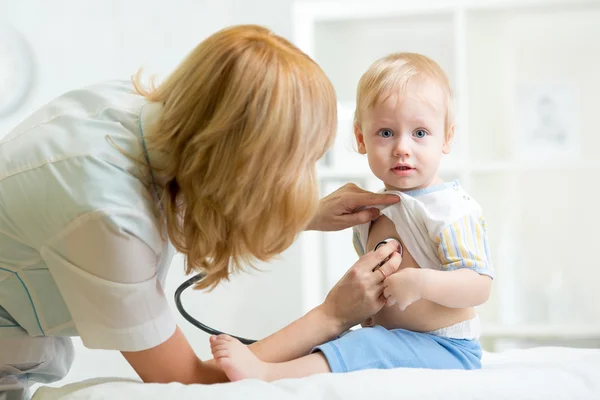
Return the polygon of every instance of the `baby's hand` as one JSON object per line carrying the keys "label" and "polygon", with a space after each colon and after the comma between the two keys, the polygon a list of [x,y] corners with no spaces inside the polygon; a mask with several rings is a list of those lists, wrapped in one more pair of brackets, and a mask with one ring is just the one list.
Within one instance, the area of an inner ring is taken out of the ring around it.
{"label": "baby's hand", "polygon": [[386,299],[386,305],[391,306],[397,304],[401,311],[403,311],[409,306],[422,298],[422,277],[421,270],[416,268],[406,268],[389,276],[384,282],[384,296]]}

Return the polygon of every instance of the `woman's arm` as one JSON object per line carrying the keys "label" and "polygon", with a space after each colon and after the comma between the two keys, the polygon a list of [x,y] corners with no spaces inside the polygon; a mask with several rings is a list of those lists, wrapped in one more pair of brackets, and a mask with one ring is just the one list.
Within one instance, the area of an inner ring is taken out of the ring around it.
{"label": "woman's arm", "polygon": [[121,352],[125,358],[140,377],[146,383],[161,383],[178,382],[186,384],[199,383],[209,384],[228,381],[225,375],[214,363],[201,361],[196,355],[181,330],[178,326],[175,332],[168,340],[157,346],[146,350],[134,352]]}
{"label": "woman's arm", "polygon": [[[324,303],[312,310],[303,317],[277,332],[250,346],[255,355],[263,361],[272,362],[285,362],[306,355],[316,346],[333,339],[377,312],[383,307],[385,301],[382,295],[384,274],[388,276],[394,273],[400,264],[401,258],[397,251],[397,243],[391,242],[374,252],[370,252],[361,257],[347,272],[329,293]],[[373,269],[390,255],[390,259],[381,267],[381,271]]]}
{"label": "woman's arm", "polygon": [[249,346],[253,353],[260,359],[267,362],[280,362],[292,360],[308,354],[312,348],[319,344],[329,341],[335,338],[345,330],[338,322],[327,316],[320,306],[315,308],[299,319],[277,332]]}
{"label": "woman's arm", "polygon": [[174,334],[166,341],[151,349],[132,352],[121,352],[127,361],[145,383],[161,383],[178,382],[187,384],[196,383],[212,383],[227,382],[228,380],[223,371],[213,363],[200,360],[181,331],[178,326]]}

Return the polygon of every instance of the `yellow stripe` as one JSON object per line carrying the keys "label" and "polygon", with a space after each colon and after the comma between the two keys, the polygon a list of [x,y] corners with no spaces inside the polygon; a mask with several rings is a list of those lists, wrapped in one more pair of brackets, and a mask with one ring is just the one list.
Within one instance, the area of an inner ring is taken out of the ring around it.
{"label": "yellow stripe", "polygon": [[455,240],[454,249],[458,248],[458,252],[457,257],[454,261],[460,261],[466,266],[472,266],[473,264],[470,259],[471,255],[470,255],[468,243],[469,239],[469,233],[466,229],[464,223],[464,218],[462,218],[451,225],[454,232]]}
{"label": "yellow stripe", "polygon": [[455,260],[456,256],[454,249],[452,245],[453,241],[450,231],[450,229],[444,229],[443,233],[444,237],[444,242],[448,256],[447,262],[452,262]]}
{"label": "yellow stripe", "polygon": [[443,235],[443,230],[442,233],[436,238],[437,246],[437,250],[438,256],[441,261],[442,266],[445,264],[446,258],[443,248],[443,245],[441,236]]}
{"label": "yellow stripe", "polygon": [[465,257],[468,261],[466,266],[472,267],[476,264],[475,260],[471,260],[471,254],[476,256],[473,231],[471,233],[471,225],[470,223],[471,217],[468,215],[462,219],[462,224],[465,235],[466,255]]}
{"label": "yellow stripe", "polygon": [[465,247],[467,238],[465,234],[466,234],[462,226],[461,220],[459,220],[455,223],[456,229],[456,237],[458,242],[459,256],[462,261],[463,261],[469,258],[468,254],[465,254]]}
{"label": "yellow stripe", "polygon": [[460,221],[456,221],[456,222],[452,224],[452,228],[455,234],[455,242],[453,247],[457,249],[458,251],[457,258],[458,259],[454,261],[457,261],[461,259],[464,259],[463,244],[463,233],[461,230],[460,225]]}
{"label": "yellow stripe", "polygon": [[480,220],[475,225],[476,232],[475,233],[475,238],[477,242],[477,254],[485,254],[485,248],[483,240],[483,232],[481,222],[481,217]]}

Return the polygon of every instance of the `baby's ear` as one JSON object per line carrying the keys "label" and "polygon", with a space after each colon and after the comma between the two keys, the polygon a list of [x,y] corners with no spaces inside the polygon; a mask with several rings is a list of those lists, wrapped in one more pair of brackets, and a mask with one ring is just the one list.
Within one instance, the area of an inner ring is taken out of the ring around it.
{"label": "baby's ear", "polygon": [[366,154],[366,148],[364,140],[364,136],[359,125],[356,122],[354,125],[354,133],[357,145],[357,149],[360,154]]}
{"label": "baby's ear", "polygon": [[445,138],[445,142],[442,148],[442,152],[445,154],[449,154],[453,143],[455,127],[456,126],[452,125],[449,131],[446,133]]}

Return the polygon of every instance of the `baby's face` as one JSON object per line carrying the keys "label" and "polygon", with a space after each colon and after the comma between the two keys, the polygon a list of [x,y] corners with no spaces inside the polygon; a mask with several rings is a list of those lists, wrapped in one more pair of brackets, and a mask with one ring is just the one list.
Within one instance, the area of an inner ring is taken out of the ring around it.
{"label": "baby's face", "polygon": [[360,127],[354,127],[359,152],[367,155],[370,168],[377,177],[384,182],[387,190],[409,190],[423,188],[440,182],[438,171],[443,154],[449,154],[451,134],[446,141],[445,127],[446,105],[445,95],[442,89],[432,82],[410,82],[407,87],[405,93],[391,95],[370,109],[361,113],[363,117]]}

